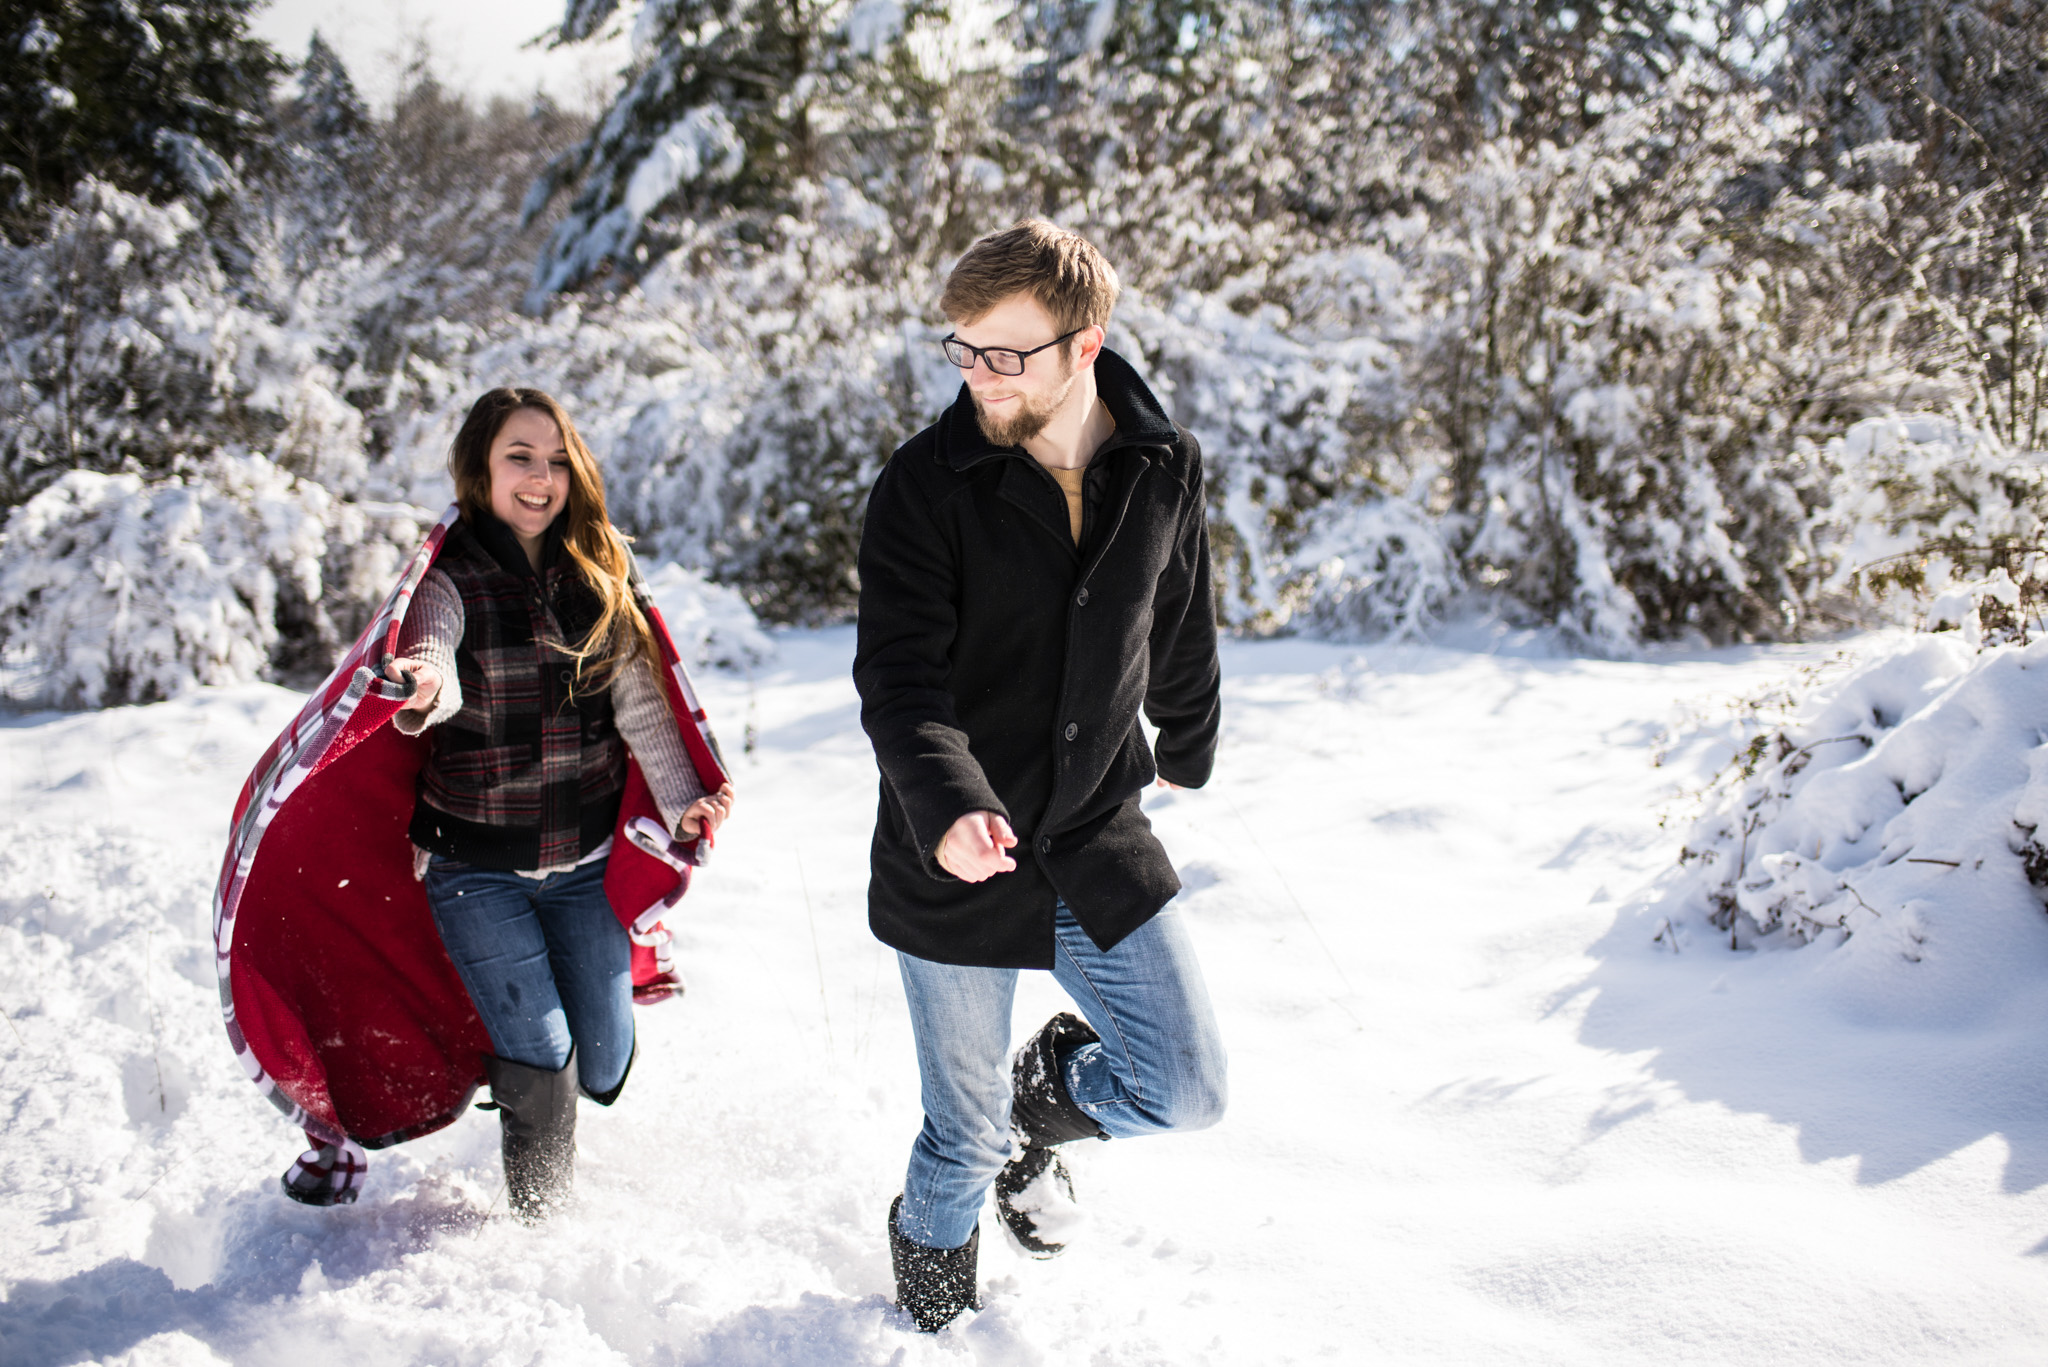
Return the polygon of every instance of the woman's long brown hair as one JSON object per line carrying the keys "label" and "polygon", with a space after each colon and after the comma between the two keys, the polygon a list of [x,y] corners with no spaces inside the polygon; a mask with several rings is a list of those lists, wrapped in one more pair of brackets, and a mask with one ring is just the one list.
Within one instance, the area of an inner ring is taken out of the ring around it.
{"label": "woman's long brown hair", "polygon": [[592,676],[601,687],[638,654],[658,671],[661,661],[649,624],[634,599],[630,584],[630,558],[623,538],[609,523],[601,472],[564,407],[549,394],[533,388],[503,387],[487,391],[471,408],[452,444],[448,463],[463,516],[472,522],[491,511],[490,446],[505,422],[516,410],[529,409],[546,414],[558,425],[569,460],[570,482],[566,508],[562,514],[564,547],[583,578],[602,603],[602,612],[581,643],[559,645],[578,660],[579,681],[593,663]]}

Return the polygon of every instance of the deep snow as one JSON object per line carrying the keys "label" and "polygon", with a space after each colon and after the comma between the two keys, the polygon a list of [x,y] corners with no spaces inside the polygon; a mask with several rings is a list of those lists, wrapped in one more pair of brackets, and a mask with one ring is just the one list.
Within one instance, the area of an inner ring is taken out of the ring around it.
{"label": "deep snow", "polygon": [[[1414,646],[1227,645],[1225,749],[1211,787],[1147,800],[1189,888],[1184,897],[1231,1049],[1233,1108],[1220,1128],[1198,1135],[1082,1146],[1073,1168],[1092,1219],[1077,1246],[1051,1264],[1022,1259],[985,1219],[983,1313],[935,1339],[915,1336],[891,1309],[882,1222],[917,1122],[915,1074],[895,967],[863,924],[874,773],[848,678],[849,632],[785,633],[755,682],[715,673],[700,680],[741,783],[742,806],[676,929],[690,994],[641,1014],[645,1053],[617,1108],[584,1108],[579,1208],[538,1233],[504,1218],[491,1117],[376,1155],[362,1203],[326,1213],[292,1206],[275,1189],[297,1141],[242,1077],[220,1029],[207,949],[208,898],[235,787],[298,697],[265,685],[216,690],[149,707],[15,717],[0,725],[0,1011],[0,1364],[689,1364],[2020,1363],[2048,1358],[2048,1116],[2040,993],[1976,1014],[1958,997],[1898,1020],[1813,989],[1832,946],[1739,955],[1697,935],[1676,956],[1656,946],[1653,895],[1686,826],[1656,819],[1726,756],[1708,737],[1651,766],[1681,705],[1754,691],[1826,652],[1788,648],[1605,662]],[[1061,1002],[1050,982],[1028,974],[1015,1022],[1020,1037]],[[2048,917],[2037,917],[2008,947],[2048,981]]]}

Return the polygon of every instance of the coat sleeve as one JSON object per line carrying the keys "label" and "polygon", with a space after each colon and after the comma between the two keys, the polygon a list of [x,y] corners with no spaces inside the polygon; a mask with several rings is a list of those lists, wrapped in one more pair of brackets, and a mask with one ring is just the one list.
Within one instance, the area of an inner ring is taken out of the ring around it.
{"label": "coat sleeve", "polygon": [[666,827],[673,832],[690,805],[707,794],[680,736],[678,722],[651,664],[642,656],[636,656],[620,670],[611,687],[617,730],[637,760]]}
{"label": "coat sleeve", "polygon": [[870,495],[859,552],[860,591],[854,680],[861,699],[862,725],[871,739],[881,773],[904,815],[927,872],[940,880],[952,879],[936,862],[937,849],[948,829],[962,816],[981,809],[1010,817],[970,749],[968,736],[959,724],[949,682],[959,599],[958,558],[903,461],[916,458],[900,452],[884,467]]}
{"label": "coat sleeve", "polygon": [[1204,785],[1212,773],[1220,725],[1220,673],[1207,527],[1206,500],[1199,448],[1192,434],[1182,433],[1191,458],[1188,498],[1170,557],[1156,585],[1150,647],[1151,672],[1145,703],[1145,712],[1159,731],[1155,754],[1160,775],[1177,786],[1194,788]]}
{"label": "coat sleeve", "polygon": [[432,666],[441,675],[441,690],[433,706],[426,712],[403,710],[393,716],[393,725],[404,734],[415,735],[456,715],[462,709],[463,697],[454,650],[464,635],[466,616],[463,603],[451,580],[439,569],[429,569],[418,586],[397,645],[400,657],[418,659]]}

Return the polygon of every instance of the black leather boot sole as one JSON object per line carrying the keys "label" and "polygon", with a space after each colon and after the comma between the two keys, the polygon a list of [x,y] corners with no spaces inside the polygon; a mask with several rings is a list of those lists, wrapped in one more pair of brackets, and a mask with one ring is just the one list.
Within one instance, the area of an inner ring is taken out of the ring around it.
{"label": "black leather boot sole", "polygon": [[1064,1250],[1065,1244],[1046,1237],[1039,1227],[1036,1210],[1024,1208],[1020,1203],[1029,1189],[1042,1178],[1054,1184],[1057,1194],[1071,1204],[1075,1198],[1070,1174],[1056,1150],[1050,1146],[1026,1145],[1018,1156],[1012,1159],[997,1177],[995,1187],[998,1209],[1006,1227],[1019,1245],[1032,1257],[1042,1259],[1054,1257]]}

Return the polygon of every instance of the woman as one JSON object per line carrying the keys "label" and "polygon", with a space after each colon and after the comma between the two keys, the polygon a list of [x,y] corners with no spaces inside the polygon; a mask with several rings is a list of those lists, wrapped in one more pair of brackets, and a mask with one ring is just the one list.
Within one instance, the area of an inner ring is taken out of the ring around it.
{"label": "woman", "polygon": [[608,1105],[619,1095],[634,1055],[630,940],[604,895],[605,870],[626,779],[627,750],[638,760],[666,825],[685,841],[716,832],[733,808],[732,787],[706,794],[687,755],[655,668],[659,654],[636,598],[637,581],[629,551],[607,518],[601,474],[562,406],[538,389],[499,388],[477,400],[454,441],[449,461],[461,514],[416,593],[389,677],[416,679],[416,692],[393,720],[399,731],[432,736],[409,831],[435,925],[493,1045],[484,1067],[500,1117],[509,1204],[522,1219],[540,1219],[567,1196],[572,1182],[576,1096]]}

